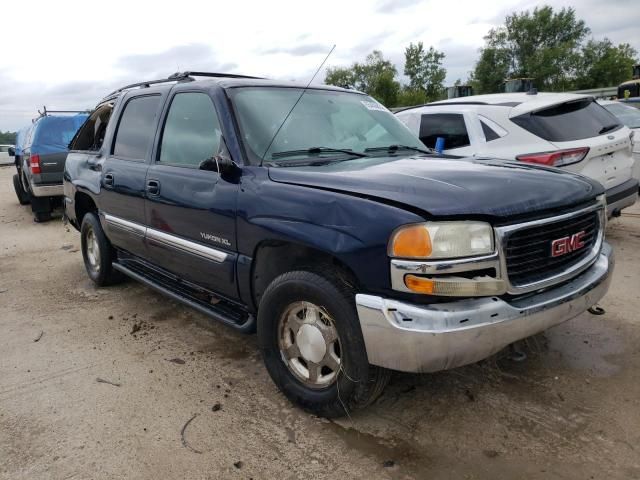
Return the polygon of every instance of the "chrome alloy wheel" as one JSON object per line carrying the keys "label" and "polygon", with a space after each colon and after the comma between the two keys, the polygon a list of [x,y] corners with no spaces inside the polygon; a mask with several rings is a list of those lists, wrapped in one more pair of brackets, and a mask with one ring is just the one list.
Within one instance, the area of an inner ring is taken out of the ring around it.
{"label": "chrome alloy wheel", "polygon": [[341,362],[341,345],[334,322],[326,310],[310,302],[296,302],[289,305],[279,320],[278,329],[278,338],[281,355],[285,364],[294,376],[307,386],[311,388],[325,388],[335,382],[339,373]]}
{"label": "chrome alloy wheel", "polygon": [[86,253],[87,259],[92,270],[96,272],[100,272],[100,251],[97,239],[94,231],[91,227],[87,233],[85,242],[86,248]]}

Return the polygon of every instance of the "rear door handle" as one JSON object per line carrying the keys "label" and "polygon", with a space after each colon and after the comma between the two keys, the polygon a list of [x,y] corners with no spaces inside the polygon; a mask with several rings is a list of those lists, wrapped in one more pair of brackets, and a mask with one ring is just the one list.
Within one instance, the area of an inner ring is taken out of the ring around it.
{"label": "rear door handle", "polygon": [[113,187],[114,185],[114,178],[113,174],[109,173],[106,173],[104,177],[104,182],[105,186],[108,186]]}
{"label": "rear door handle", "polygon": [[148,180],[147,183],[146,190],[149,195],[158,195],[160,192],[160,182],[156,180]]}

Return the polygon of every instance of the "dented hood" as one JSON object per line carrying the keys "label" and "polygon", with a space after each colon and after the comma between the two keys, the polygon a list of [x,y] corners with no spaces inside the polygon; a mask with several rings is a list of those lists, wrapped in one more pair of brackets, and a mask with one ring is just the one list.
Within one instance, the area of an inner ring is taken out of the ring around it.
{"label": "dented hood", "polygon": [[605,191],[600,184],[587,178],[559,170],[527,165],[515,162],[469,159],[455,159],[419,156],[396,158],[364,158],[312,167],[274,167],[269,169],[269,176],[273,181],[324,189],[384,200],[408,206],[434,216],[486,216],[503,219],[519,215],[569,207],[587,202]]}

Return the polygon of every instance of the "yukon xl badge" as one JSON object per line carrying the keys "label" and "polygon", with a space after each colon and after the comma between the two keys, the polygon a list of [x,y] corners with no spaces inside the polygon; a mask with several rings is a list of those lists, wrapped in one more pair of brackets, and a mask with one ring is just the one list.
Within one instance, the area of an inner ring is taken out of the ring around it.
{"label": "yukon xl badge", "polygon": [[201,237],[205,240],[210,241],[226,246],[231,246],[231,244],[228,239],[222,238],[221,237],[204,232],[200,232]]}
{"label": "yukon xl badge", "polygon": [[586,233],[585,231],[581,231],[569,236],[553,240],[551,244],[551,257],[558,257],[572,252],[580,249],[584,247],[585,243],[583,239]]}

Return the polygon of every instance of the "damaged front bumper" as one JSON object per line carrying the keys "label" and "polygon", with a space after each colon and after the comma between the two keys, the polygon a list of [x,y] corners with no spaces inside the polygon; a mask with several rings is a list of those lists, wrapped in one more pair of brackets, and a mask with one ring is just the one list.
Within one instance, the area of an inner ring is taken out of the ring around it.
{"label": "damaged front bumper", "polygon": [[410,372],[431,372],[453,368],[479,361],[499,351],[513,342],[526,338],[579,315],[597,303],[608,291],[614,264],[612,248],[604,242],[601,253],[591,267],[570,281],[535,294],[519,297],[508,301],[495,297],[474,298],[429,305],[416,305],[365,294],[356,295],[357,308],[369,360],[371,364],[395,370]]}

